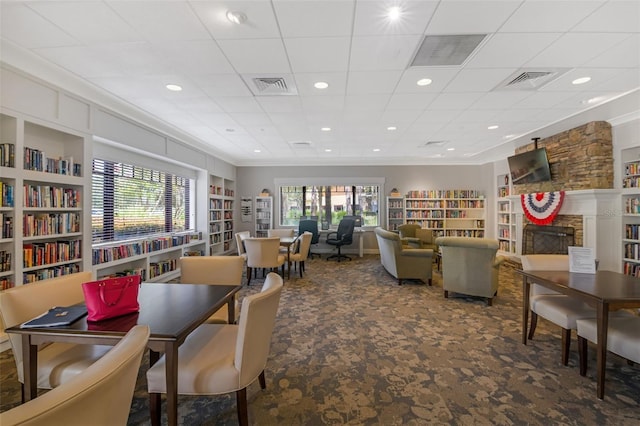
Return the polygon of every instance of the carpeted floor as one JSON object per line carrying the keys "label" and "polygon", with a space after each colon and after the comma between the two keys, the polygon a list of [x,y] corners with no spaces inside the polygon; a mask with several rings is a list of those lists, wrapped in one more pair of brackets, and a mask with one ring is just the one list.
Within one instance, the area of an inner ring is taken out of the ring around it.
{"label": "carpeted floor", "polygon": [[[262,391],[256,381],[248,390],[250,423],[258,425],[412,425],[439,424],[474,425],[637,425],[640,421],[640,365],[631,366],[613,354],[608,356],[605,400],[597,400],[595,388],[595,350],[590,349],[590,367],[586,378],[578,375],[578,358],[574,339],[568,368],[560,364],[560,330],[541,319],[534,339],[527,346],[520,344],[521,298],[520,281],[509,268],[503,268],[498,296],[491,308],[482,301],[466,297],[443,299],[440,274],[434,273],[434,287],[408,280],[401,287],[381,266],[377,255],[338,264],[320,259],[308,261],[306,277],[286,280],[272,343],[271,355],[266,369],[267,389]],[[182,425],[237,425],[235,394],[209,397],[179,397],[179,420]],[[15,366],[10,351],[0,354],[2,411],[19,403]],[[149,425],[144,360],[128,425]],[[242,295],[259,291],[263,279],[257,279]]]}

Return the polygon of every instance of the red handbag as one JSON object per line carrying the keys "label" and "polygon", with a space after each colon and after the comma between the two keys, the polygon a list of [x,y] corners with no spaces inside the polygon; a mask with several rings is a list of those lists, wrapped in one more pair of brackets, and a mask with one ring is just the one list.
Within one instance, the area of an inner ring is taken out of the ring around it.
{"label": "red handbag", "polygon": [[83,291],[88,313],[87,321],[99,321],[139,311],[138,295],[141,279],[140,275],[131,275],[122,277],[110,278],[88,282],[82,284]]}

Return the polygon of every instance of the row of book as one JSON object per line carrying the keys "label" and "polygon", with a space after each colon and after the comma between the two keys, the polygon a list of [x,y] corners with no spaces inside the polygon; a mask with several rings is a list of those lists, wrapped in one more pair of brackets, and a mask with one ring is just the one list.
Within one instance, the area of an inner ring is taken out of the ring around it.
{"label": "row of book", "polygon": [[178,259],[169,259],[157,262],[150,263],[149,268],[149,275],[150,279],[152,279],[159,276],[176,270],[178,263]]}
{"label": "row of book", "polygon": [[446,201],[446,208],[484,208],[484,200],[458,200],[454,201]]}
{"label": "row of book", "polygon": [[476,190],[415,190],[407,192],[407,198],[478,198],[482,197],[480,191]]}
{"label": "row of book", "polygon": [[53,213],[25,214],[23,217],[23,235],[26,237],[41,236],[74,233],[80,232],[80,214],[76,212],[69,212],[67,213]]}
{"label": "row of book", "polygon": [[222,200],[218,199],[210,199],[209,202],[209,209],[212,210],[222,210],[223,205]]}
{"label": "row of book", "polygon": [[640,225],[636,224],[626,224],[625,227],[625,237],[626,239],[639,240],[640,238]]}
{"label": "row of book", "polygon": [[444,201],[407,201],[406,206],[407,209],[411,208],[412,209],[440,209],[444,208]]}
{"label": "row of book", "polygon": [[409,219],[405,222],[408,224],[417,224],[421,226],[422,228],[435,229],[442,229],[444,225],[443,221],[437,220],[417,220],[415,219],[411,220]]}
{"label": "row of book", "polygon": [[0,239],[13,238],[13,217],[6,214],[0,211]]}
{"label": "row of book", "polygon": [[14,207],[14,186],[5,182],[0,181],[0,207]]}
{"label": "row of book", "polygon": [[24,187],[24,203],[25,207],[63,208],[76,208],[81,206],[80,197],[80,190],[73,188],[69,188],[46,185],[36,185],[26,184]]}
{"label": "row of book", "polygon": [[44,151],[32,148],[26,147],[24,149],[24,169],[27,170],[38,171],[73,176],[81,176],[81,164],[75,163],[72,156],[65,157],[51,158],[47,157]]}
{"label": "row of book", "polygon": [[407,218],[423,218],[436,219],[440,219],[444,218],[443,211],[435,210],[419,210],[415,211],[409,210],[405,213]]}
{"label": "row of book", "polygon": [[0,143],[0,167],[15,167],[15,145],[11,143]]}
{"label": "row of book", "polygon": [[122,244],[115,246],[92,248],[92,264],[96,265],[111,262],[117,260],[178,246],[201,239],[201,236],[198,232],[193,234],[186,234],[162,237]]}
{"label": "row of book", "polygon": [[634,162],[630,163],[626,163],[625,166],[625,174],[626,176],[635,175],[640,175],[640,162]]}
{"label": "row of book", "polygon": [[446,230],[446,236],[460,237],[464,237],[483,238],[484,236],[484,231],[482,230]]}
{"label": "row of book", "polygon": [[624,258],[627,259],[640,260],[640,244],[636,243],[626,243],[628,244],[624,244]]}
{"label": "row of book", "polygon": [[69,264],[67,265],[61,265],[49,268],[37,270],[38,271],[31,271],[23,273],[23,284],[26,284],[46,279],[48,279],[80,272],[80,264]]}
{"label": "row of book", "polygon": [[111,278],[115,278],[125,276],[138,275],[141,277],[141,281],[146,281],[147,271],[143,268],[132,268],[128,269],[98,277],[98,279]]}
{"label": "row of book", "polygon": [[12,270],[11,263],[12,253],[8,251],[4,250],[0,250],[0,272],[5,272],[10,271]]}
{"label": "row of book", "polygon": [[59,241],[36,243],[31,243],[23,244],[23,266],[26,268],[76,260],[81,259],[82,255],[81,250],[81,240],[61,240]]}
{"label": "row of book", "polygon": [[622,187],[625,188],[636,188],[640,187],[640,176],[636,176],[632,177],[625,177],[622,182]]}
{"label": "row of book", "polygon": [[640,277],[640,264],[636,263],[626,262],[624,262],[623,266],[623,270],[624,274],[636,277]]}
{"label": "row of book", "polygon": [[640,214],[640,199],[638,198],[626,198],[625,201],[625,213],[628,214]]}

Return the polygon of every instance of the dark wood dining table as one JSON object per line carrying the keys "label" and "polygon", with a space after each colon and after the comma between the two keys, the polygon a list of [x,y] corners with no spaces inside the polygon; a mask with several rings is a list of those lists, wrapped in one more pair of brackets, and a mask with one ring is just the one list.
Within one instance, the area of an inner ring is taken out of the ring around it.
{"label": "dark wood dining table", "polygon": [[[151,366],[159,359],[161,354],[165,353],[167,387],[166,404],[168,425],[177,425],[177,400],[178,348],[191,332],[225,304],[228,304],[229,322],[235,322],[235,311],[234,296],[242,286],[227,285],[177,284],[161,283],[143,283],[140,288],[138,299],[140,306],[140,312],[94,323],[88,322],[85,317],[66,327],[52,327],[21,329],[19,325],[8,328],[6,332],[22,334],[25,400],[34,399],[37,395],[37,345],[47,342],[67,342],[81,344],[115,345],[130,328],[137,324],[145,324],[150,326],[150,336],[148,344]],[[150,410],[161,410],[159,406],[150,406]]]}
{"label": "dark wood dining table", "polygon": [[522,343],[527,345],[527,333],[530,299],[530,290],[531,284],[535,283],[582,301],[596,308],[597,322],[597,398],[604,399],[604,388],[607,347],[607,339],[609,312],[615,310],[626,308],[640,308],[640,278],[634,277],[611,271],[598,271],[594,274],[582,273],[574,273],[566,271],[522,271],[518,271],[523,277],[522,333]]}

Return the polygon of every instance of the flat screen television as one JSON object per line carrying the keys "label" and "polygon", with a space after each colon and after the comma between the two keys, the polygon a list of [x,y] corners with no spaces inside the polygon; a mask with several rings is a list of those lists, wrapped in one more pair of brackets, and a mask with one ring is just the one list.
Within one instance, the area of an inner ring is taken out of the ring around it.
{"label": "flat screen television", "polygon": [[350,215],[346,215],[342,218],[345,219],[353,219],[355,222],[355,227],[362,227],[362,216],[356,215],[358,216]]}
{"label": "flat screen television", "polygon": [[508,161],[511,178],[513,184],[520,184],[551,180],[551,176],[549,164],[545,148],[539,148],[534,150],[508,157]]}

